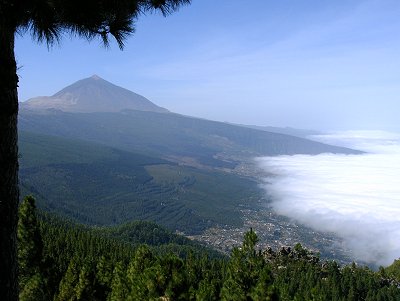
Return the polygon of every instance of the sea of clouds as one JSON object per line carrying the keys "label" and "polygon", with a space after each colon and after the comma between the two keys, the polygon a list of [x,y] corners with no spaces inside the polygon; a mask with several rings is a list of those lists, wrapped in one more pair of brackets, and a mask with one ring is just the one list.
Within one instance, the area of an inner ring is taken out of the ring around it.
{"label": "sea of clouds", "polygon": [[364,155],[344,155],[334,154],[282,156],[257,158],[257,163],[270,175],[265,178],[264,188],[272,201],[272,205],[277,213],[290,217],[316,230],[333,232],[344,239],[346,246],[352,250],[355,259],[379,265],[385,265],[392,264],[393,260],[400,257],[400,134],[377,131],[348,131],[308,137],[311,139],[326,143],[343,146],[365,151]]}

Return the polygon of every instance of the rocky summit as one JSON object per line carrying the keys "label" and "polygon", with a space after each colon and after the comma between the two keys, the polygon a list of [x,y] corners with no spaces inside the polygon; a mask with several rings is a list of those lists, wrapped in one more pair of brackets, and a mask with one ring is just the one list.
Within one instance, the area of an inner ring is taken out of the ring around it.
{"label": "rocky summit", "polygon": [[156,105],[146,98],[131,91],[113,84],[103,79],[96,74],[91,77],[80,80],[66,87],[52,96],[44,96],[32,98],[20,104],[22,109],[33,110],[41,110],[54,109],[66,112],[79,112],[83,113],[102,112],[118,112],[122,110],[132,110],[147,111],[163,113],[170,112],[166,109]]}

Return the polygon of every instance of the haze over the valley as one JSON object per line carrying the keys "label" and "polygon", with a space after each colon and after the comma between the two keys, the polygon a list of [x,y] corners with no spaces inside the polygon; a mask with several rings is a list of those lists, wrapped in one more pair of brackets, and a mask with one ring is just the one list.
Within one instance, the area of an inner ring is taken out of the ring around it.
{"label": "haze over the valley", "polygon": [[369,153],[362,155],[351,155],[323,154],[315,156],[302,155],[271,157],[265,157],[258,160],[261,167],[271,175],[265,178],[265,191],[271,198],[273,207],[278,213],[292,218],[299,222],[312,227],[316,230],[333,232],[344,238],[345,245],[353,251],[355,259],[380,265],[387,265],[400,256],[400,187],[399,183],[400,171],[400,134],[377,131],[373,132],[348,131],[311,137],[316,140],[364,150]]}

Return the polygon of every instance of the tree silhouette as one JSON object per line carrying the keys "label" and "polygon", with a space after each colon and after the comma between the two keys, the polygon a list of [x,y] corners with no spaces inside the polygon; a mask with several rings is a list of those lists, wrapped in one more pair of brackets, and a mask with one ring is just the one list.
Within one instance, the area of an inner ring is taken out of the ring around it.
{"label": "tree silhouette", "polygon": [[189,4],[191,0],[46,0],[0,0],[0,239],[1,243],[0,254],[0,295],[3,300],[18,300],[16,242],[17,210],[19,197],[18,180],[18,159],[17,132],[18,98],[17,90],[18,84],[17,67],[15,59],[14,46],[15,34],[29,32],[38,42],[45,42],[50,45],[60,40],[64,32],[90,40],[100,36],[105,46],[109,45],[109,40],[112,36],[122,50],[125,39],[134,32],[134,21],[140,16],[148,12],[159,11],[165,16],[175,11],[184,4]]}

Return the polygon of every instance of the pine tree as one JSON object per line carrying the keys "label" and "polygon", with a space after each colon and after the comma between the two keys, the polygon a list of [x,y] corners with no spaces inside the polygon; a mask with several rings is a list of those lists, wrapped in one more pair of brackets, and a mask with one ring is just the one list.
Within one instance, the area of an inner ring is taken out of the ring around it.
{"label": "pine tree", "polygon": [[95,287],[96,295],[104,297],[107,297],[111,289],[111,284],[113,271],[113,267],[110,259],[105,257],[106,256],[101,256],[97,263],[96,268],[95,283]]}
{"label": "pine tree", "polygon": [[244,240],[241,248],[234,248],[232,252],[228,267],[227,277],[221,290],[221,300],[277,300],[277,294],[272,284],[271,274],[261,253],[256,251],[255,247],[258,241],[258,237],[254,231],[252,229],[244,234]]}
{"label": "pine tree", "polygon": [[39,296],[43,299],[44,289],[44,279],[42,278],[41,263],[42,259],[43,245],[36,214],[35,199],[31,196],[26,196],[22,202],[19,209],[19,218],[17,231],[18,245],[19,278],[20,286],[20,293],[19,297],[21,301],[26,300],[37,300]]}
{"label": "pine tree", "polygon": [[221,300],[230,300],[235,301],[246,300],[246,288],[244,284],[247,272],[247,268],[245,264],[245,259],[244,252],[236,247],[232,251],[230,260],[228,266],[227,278],[225,280],[223,286],[221,290]]}
{"label": "pine tree", "polygon": [[204,279],[199,283],[198,288],[196,294],[196,300],[199,301],[208,300],[206,301],[219,300],[219,292],[217,284],[217,279]]}
{"label": "pine tree", "polygon": [[139,246],[136,251],[134,256],[129,264],[127,271],[128,289],[129,291],[128,296],[128,300],[143,300],[148,299],[150,294],[149,288],[149,284],[151,281],[151,277],[147,274],[152,273],[151,268],[155,262],[156,259],[154,255],[147,245]]}
{"label": "pine tree", "polygon": [[125,271],[125,269],[122,262],[117,262],[113,272],[113,276],[111,286],[111,291],[109,299],[111,301],[123,301],[127,300],[128,291],[127,288],[127,281]]}
{"label": "pine tree", "polygon": [[89,40],[99,37],[105,45],[109,45],[109,37],[113,36],[121,49],[127,36],[134,32],[134,21],[142,14],[156,10],[160,11],[164,15],[174,12],[182,5],[190,3],[190,0],[121,0],[117,1],[103,0],[8,0],[0,0],[0,146],[0,240],[2,248],[0,250],[0,295],[4,301],[18,300],[17,258],[17,228],[19,195],[18,180],[18,136],[17,132],[18,106],[18,95],[17,91],[18,83],[17,66],[15,56],[15,35],[30,31],[35,40],[51,44],[60,40],[64,33],[70,33],[74,36],[79,36]]}
{"label": "pine tree", "polygon": [[171,254],[166,256],[161,260],[161,264],[165,279],[167,279],[167,285],[165,289],[165,296],[171,300],[186,300],[187,293],[186,286],[186,282],[184,276],[184,266],[183,261],[174,254]]}
{"label": "pine tree", "polygon": [[45,288],[45,284],[43,281],[42,275],[38,273],[36,273],[24,281],[23,287],[21,288],[19,296],[20,301],[31,301],[46,300],[46,294],[44,288]]}
{"label": "pine tree", "polygon": [[251,289],[250,295],[252,299],[252,300],[259,301],[263,300],[264,301],[273,301],[278,300],[278,293],[277,291],[273,285],[273,281],[271,276],[271,272],[266,266],[259,271],[258,279],[256,283]]}
{"label": "pine tree", "polygon": [[19,209],[19,218],[17,231],[18,243],[18,251],[19,273],[20,277],[24,278],[29,276],[38,272],[42,256],[43,244],[39,230],[36,212],[35,199],[31,196],[26,196],[22,202]]}
{"label": "pine tree", "polygon": [[90,264],[85,262],[80,270],[78,280],[78,282],[75,288],[75,291],[77,300],[94,300],[94,296],[93,283],[94,281],[91,269]]}
{"label": "pine tree", "polygon": [[76,287],[79,281],[79,272],[78,263],[76,258],[73,258],[70,262],[67,270],[59,285],[59,291],[55,298],[53,299],[56,301],[71,301],[78,300],[76,292]]}

